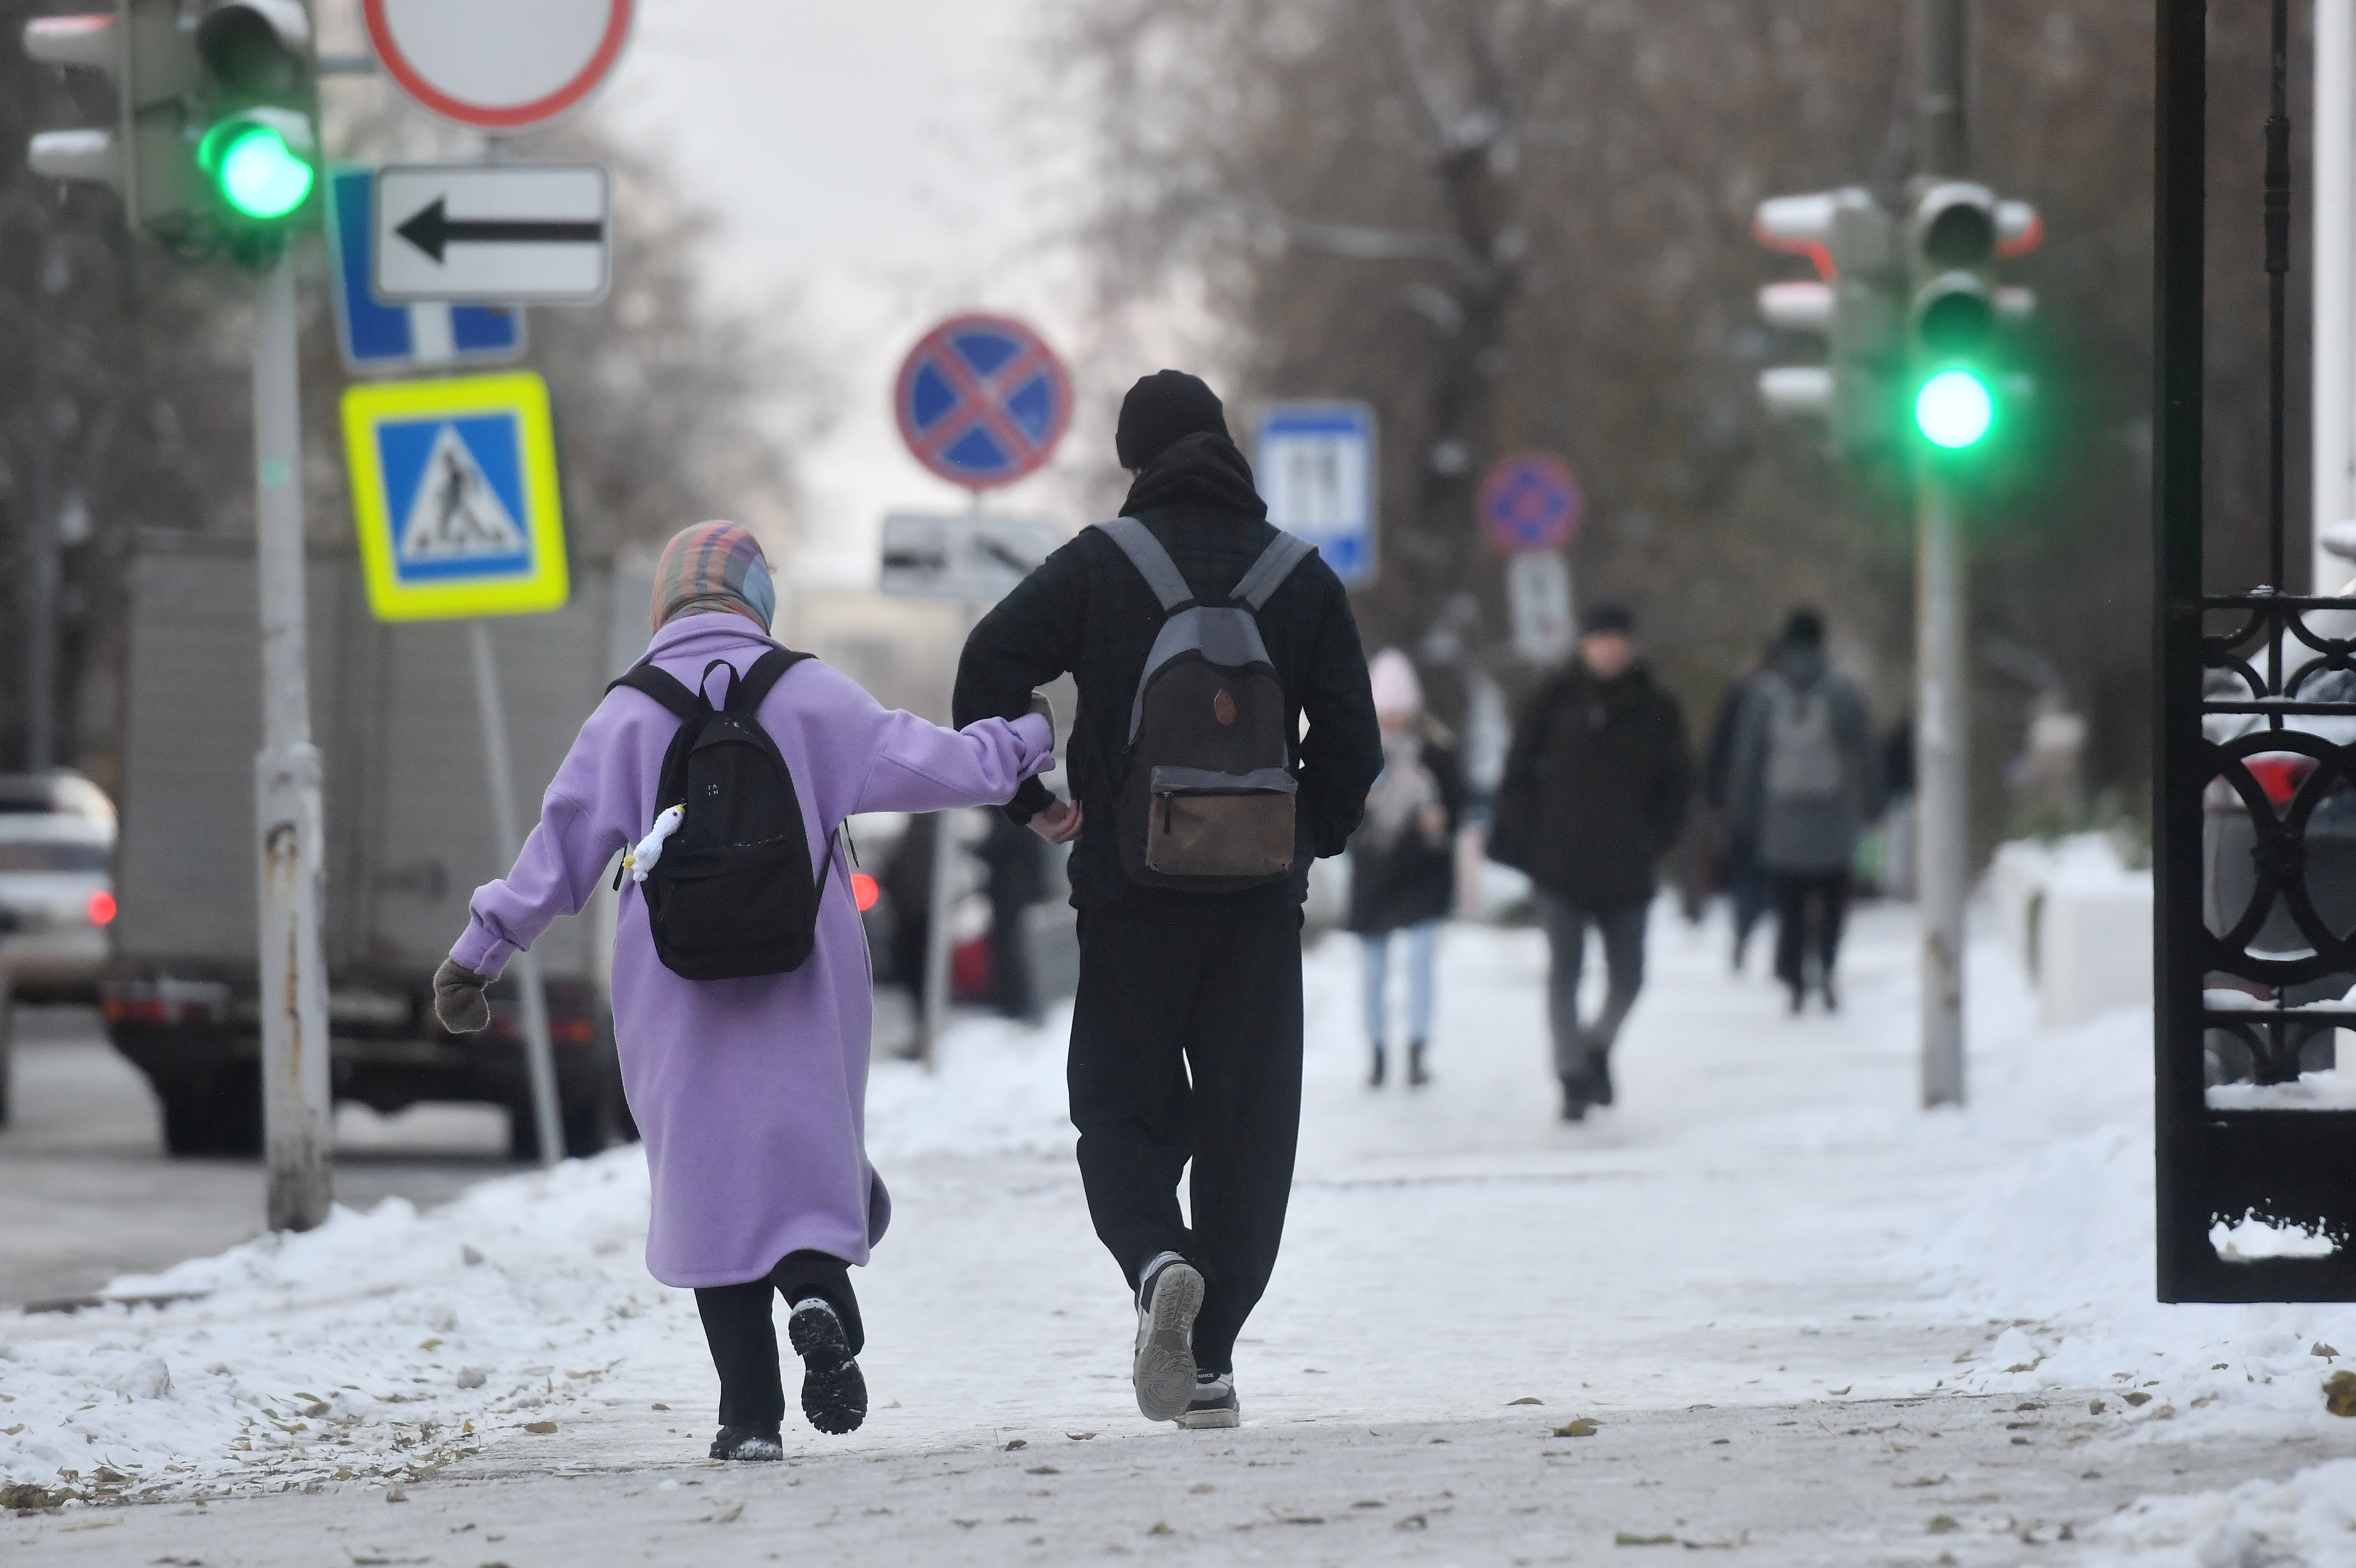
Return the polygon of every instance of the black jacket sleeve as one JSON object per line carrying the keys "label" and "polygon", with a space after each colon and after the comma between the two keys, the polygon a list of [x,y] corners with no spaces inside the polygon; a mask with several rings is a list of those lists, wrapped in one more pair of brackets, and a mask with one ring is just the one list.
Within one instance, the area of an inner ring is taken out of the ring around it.
{"label": "black jacket sleeve", "polygon": [[1527,872],[1535,862],[1538,789],[1542,749],[1561,688],[1559,676],[1544,682],[1525,704],[1515,726],[1503,773],[1494,795],[1493,817],[1488,842],[1490,859]]}
{"label": "black jacket sleeve", "polygon": [[[982,618],[970,635],[962,652],[952,698],[952,723],[959,728],[983,718],[1015,719],[1029,711],[1033,691],[1076,667],[1087,602],[1088,574],[1077,549],[1069,544],[1055,552]],[[1023,824],[1053,800],[1053,794],[1036,778],[1025,780],[1004,810],[1011,820]],[[1066,735],[1074,716],[1065,716]]]}
{"label": "black jacket sleeve", "polygon": [[1655,845],[1664,848],[1674,844],[1684,823],[1694,780],[1694,771],[1682,709],[1675,699],[1664,692],[1659,699],[1655,761],[1649,793]]}
{"label": "black jacket sleeve", "polygon": [[1325,600],[1301,703],[1308,728],[1299,745],[1299,803],[1315,855],[1323,859],[1341,854],[1363,816],[1365,795],[1383,766],[1380,733],[1373,706],[1368,668],[1345,591],[1329,571],[1323,571]]}

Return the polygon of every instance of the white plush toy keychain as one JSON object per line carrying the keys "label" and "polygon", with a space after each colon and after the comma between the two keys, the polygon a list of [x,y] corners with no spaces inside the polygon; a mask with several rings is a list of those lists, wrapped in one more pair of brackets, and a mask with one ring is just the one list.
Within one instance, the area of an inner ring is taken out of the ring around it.
{"label": "white plush toy keychain", "polygon": [[651,830],[625,859],[624,863],[635,881],[643,884],[660,860],[666,840],[678,830],[683,821],[683,804],[667,808],[658,816]]}

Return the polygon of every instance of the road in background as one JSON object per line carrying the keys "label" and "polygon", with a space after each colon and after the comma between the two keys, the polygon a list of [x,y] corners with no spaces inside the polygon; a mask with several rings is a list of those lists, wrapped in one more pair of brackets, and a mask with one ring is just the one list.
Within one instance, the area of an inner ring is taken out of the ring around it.
{"label": "road in background", "polygon": [[[262,1230],[264,1173],[259,1160],[166,1157],[157,1104],[144,1078],[108,1044],[95,1012],[73,1008],[19,1008],[16,1012],[12,1118],[0,1132],[0,1304],[14,1305],[91,1294],[119,1274],[151,1271],[248,1240]],[[362,1210],[393,1195],[423,1206],[452,1198],[474,1181],[509,1171],[505,1113],[490,1106],[425,1104],[389,1119],[350,1104],[338,1109],[336,1199]]]}

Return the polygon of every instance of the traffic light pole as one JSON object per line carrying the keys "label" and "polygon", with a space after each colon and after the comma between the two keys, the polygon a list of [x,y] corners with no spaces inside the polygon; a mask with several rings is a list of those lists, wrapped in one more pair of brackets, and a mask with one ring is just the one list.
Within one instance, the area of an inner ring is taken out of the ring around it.
{"label": "traffic light pole", "polygon": [[1933,465],[1925,463],[1917,478],[1916,880],[1921,934],[1921,1074],[1922,1104],[1927,1107],[1965,1103],[1964,1007],[1965,909],[1968,877],[1967,805],[1968,707],[1966,688],[1965,556],[1954,495]]}
{"label": "traffic light pole", "polygon": [[[1917,472],[1916,828],[1918,905],[1921,931],[1921,1076],[1923,1105],[1962,1104],[1965,1096],[1964,1041],[1965,918],[1968,872],[1968,712],[1964,547],[1954,494],[1933,460],[1925,460]],[[1966,0],[1922,0],[1920,14],[1921,84],[1917,106],[1918,175],[1957,178],[1968,173],[1967,105],[1969,40]]]}
{"label": "traffic light pole", "polygon": [[254,348],[253,410],[262,677],[263,746],[256,760],[258,820],[262,1093],[268,1223],[274,1230],[307,1231],[327,1220],[332,1198],[329,1020],[322,936],[323,828],[320,756],[311,739],[307,684],[295,275],[290,243],[260,276]]}

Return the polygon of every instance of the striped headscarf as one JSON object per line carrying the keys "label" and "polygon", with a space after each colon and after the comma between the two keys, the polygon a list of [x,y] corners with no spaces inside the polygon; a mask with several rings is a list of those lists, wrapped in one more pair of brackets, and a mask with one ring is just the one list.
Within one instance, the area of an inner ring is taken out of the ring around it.
{"label": "striped headscarf", "polygon": [[731,521],[707,521],[681,530],[665,547],[655,576],[651,610],[652,629],[658,631],[680,616],[723,612],[744,615],[767,631],[773,623],[776,606],[775,588],[764,553],[751,531]]}

